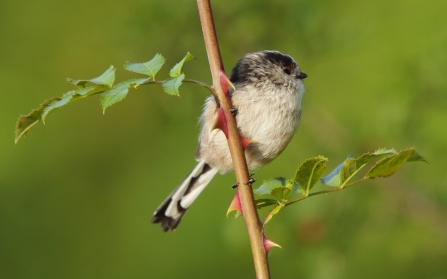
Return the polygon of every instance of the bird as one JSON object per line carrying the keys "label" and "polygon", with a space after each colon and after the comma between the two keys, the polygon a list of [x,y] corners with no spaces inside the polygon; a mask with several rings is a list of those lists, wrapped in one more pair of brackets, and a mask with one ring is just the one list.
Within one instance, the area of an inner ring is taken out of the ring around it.
{"label": "bird", "polygon": [[[255,170],[264,166],[276,158],[286,147],[297,131],[301,117],[301,102],[305,89],[303,81],[307,76],[291,56],[275,50],[266,50],[246,54],[233,68],[229,78],[235,89],[230,91],[231,100],[235,112],[236,122],[241,136],[251,140],[245,151],[247,165],[250,170]],[[199,119],[201,126],[197,148],[195,154],[197,165],[169,196],[164,200],[154,213],[152,224],[160,223],[163,231],[175,230],[187,210],[218,172],[225,174],[234,169],[226,137],[221,129],[215,129],[218,105],[212,95],[206,99],[202,114]]]}

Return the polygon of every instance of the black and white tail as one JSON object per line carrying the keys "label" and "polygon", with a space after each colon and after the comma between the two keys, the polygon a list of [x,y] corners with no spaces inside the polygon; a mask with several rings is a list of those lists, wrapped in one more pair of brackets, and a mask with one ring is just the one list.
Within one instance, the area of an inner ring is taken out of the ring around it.
{"label": "black and white tail", "polygon": [[169,230],[174,230],[178,225],[186,211],[204,189],[218,171],[218,170],[212,168],[202,160],[182,182],[166,199],[157,209],[154,213],[152,223],[161,223],[162,228],[165,232]]}

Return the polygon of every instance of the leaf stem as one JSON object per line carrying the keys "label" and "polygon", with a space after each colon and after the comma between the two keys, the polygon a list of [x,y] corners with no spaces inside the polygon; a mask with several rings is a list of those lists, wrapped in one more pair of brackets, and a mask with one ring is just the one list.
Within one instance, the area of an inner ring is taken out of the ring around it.
{"label": "leaf stem", "polygon": [[364,177],[360,179],[355,181],[348,184],[343,185],[343,188],[345,188],[353,185],[354,184],[370,179],[369,177]]}
{"label": "leaf stem", "polygon": [[345,185],[342,184],[342,185],[332,189],[319,191],[311,193],[305,193],[303,196],[293,200],[287,201],[285,204],[285,206],[287,206],[295,203],[308,198],[312,196],[323,194],[327,194],[330,193],[344,190],[346,188],[351,186],[355,184],[369,179],[369,177],[364,177],[360,179]]}
{"label": "leaf stem", "polygon": [[183,82],[194,83],[206,88],[212,93],[215,98],[217,98],[217,93],[215,89],[211,86],[203,82],[191,79],[184,79]]}
{"label": "leaf stem", "polygon": [[251,245],[255,269],[257,278],[262,279],[268,279],[270,276],[267,255],[264,246],[264,238],[262,225],[259,219],[251,185],[246,183],[249,179],[248,169],[235,118],[230,112],[232,106],[230,96],[223,91],[221,81],[221,75],[224,74],[224,70],[221,58],[214,25],[210,2],[209,0],[197,0],[198,7],[202,29],[213,81],[213,87],[217,94],[217,100],[224,112],[228,127],[228,142],[237,181],[239,184],[238,191],[247,228]]}
{"label": "leaf stem", "polygon": [[312,196],[323,194],[331,193],[334,192],[341,191],[345,188],[339,187],[337,187],[333,189],[319,191],[311,193],[306,194],[308,195],[303,195],[303,196],[293,200],[286,202],[285,205],[286,206],[293,204],[300,201],[308,198]]}
{"label": "leaf stem", "polygon": [[[216,96],[217,96],[216,90],[211,86],[203,82],[197,80],[189,79],[184,79],[183,82],[194,83],[206,88],[207,89],[217,98]],[[140,84],[140,85],[155,84],[162,84],[168,80],[149,80],[145,82]]]}

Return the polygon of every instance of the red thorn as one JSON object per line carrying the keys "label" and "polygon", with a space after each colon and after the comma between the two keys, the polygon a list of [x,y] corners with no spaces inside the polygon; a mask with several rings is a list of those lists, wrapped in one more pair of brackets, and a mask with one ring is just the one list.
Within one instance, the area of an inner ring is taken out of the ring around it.
{"label": "red thorn", "polygon": [[216,121],[213,127],[213,129],[219,128],[218,129],[222,130],[228,140],[228,126],[226,118],[224,111],[220,106],[217,110],[217,116]]}
{"label": "red thorn", "polygon": [[256,141],[252,140],[246,138],[242,136],[240,137],[243,149],[245,149],[251,144],[255,142]]}
{"label": "red thorn", "polygon": [[[243,215],[243,212],[240,200],[239,193],[238,191],[237,191],[233,199],[227,212],[227,218],[230,212],[231,213],[233,211],[237,211],[238,213]],[[236,217],[238,216],[237,214]]]}
{"label": "red thorn", "polygon": [[283,248],[281,246],[274,242],[270,240],[264,235],[263,238],[264,250],[265,248],[266,254],[268,254],[270,249],[273,247]]}
{"label": "red thorn", "polygon": [[221,69],[219,74],[220,76],[220,82],[223,93],[227,96],[228,96],[230,87],[234,89],[232,90],[235,90],[235,87],[234,86],[228,78],[223,70],[224,69]]}

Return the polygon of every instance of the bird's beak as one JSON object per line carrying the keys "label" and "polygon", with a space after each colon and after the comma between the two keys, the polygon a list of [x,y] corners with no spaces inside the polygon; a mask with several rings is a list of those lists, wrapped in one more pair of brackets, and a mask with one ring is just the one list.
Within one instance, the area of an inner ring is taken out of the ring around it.
{"label": "bird's beak", "polygon": [[298,80],[299,79],[303,79],[308,77],[308,75],[306,73],[302,72],[301,71],[299,75],[297,75]]}

